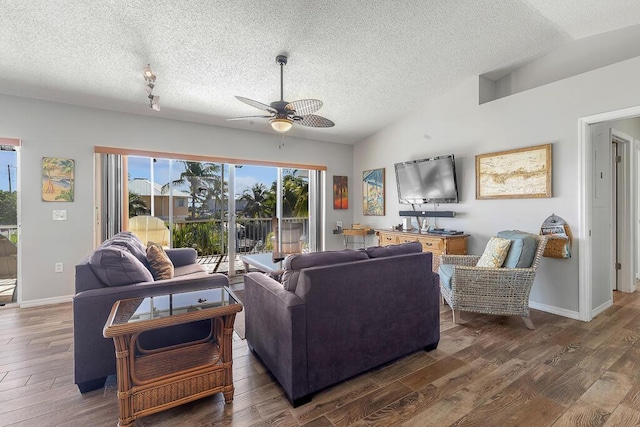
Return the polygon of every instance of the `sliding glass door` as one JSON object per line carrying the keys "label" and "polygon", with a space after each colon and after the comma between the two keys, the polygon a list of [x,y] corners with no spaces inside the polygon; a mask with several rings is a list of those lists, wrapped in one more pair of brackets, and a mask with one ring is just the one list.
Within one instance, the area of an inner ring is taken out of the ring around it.
{"label": "sliding glass door", "polygon": [[[18,252],[17,248],[19,235],[18,208],[18,154],[19,146],[11,144],[2,144],[0,148],[0,306],[17,302],[18,294],[17,280],[18,276]],[[19,143],[18,139],[3,142],[12,142]]]}
{"label": "sliding glass door", "polygon": [[164,229],[168,235],[166,241],[156,242],[171,247],[190,247],[196,249],[201,263],[209,272],[221,272],[234,275],[242,271],[242,264],[236,257],[241,254],[267,252],[295,253],[320,250],[321,246],[316,240],[320,212],[312,210],[310,206],[323,206],[322,201],[310,202],[310,197],[319,198],[324,193],[310,190],[310,181],[323,172],[312,170],[163,158],[159,157],[122,156],[123,185],[128,202],[123,209],[122,229],[127,229],[139,235],[144,243],[160,239],[160,234],[150,234]]}

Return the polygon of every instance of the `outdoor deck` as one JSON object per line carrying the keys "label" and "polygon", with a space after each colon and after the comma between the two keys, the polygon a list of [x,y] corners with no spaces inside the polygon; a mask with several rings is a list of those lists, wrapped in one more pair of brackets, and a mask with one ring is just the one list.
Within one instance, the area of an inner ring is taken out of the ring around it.
{"label": "outdoor deck", "polygon": [[198,263],[204,266],[208,273],[218,273],[229,274],[230,264],[235,264],[235,274],[242,274],[244,271],[244,265],[239,258],[240,254],[235,255],[235,263],[229,263],[229,254],[218,254],[212,255],[198,257]]}

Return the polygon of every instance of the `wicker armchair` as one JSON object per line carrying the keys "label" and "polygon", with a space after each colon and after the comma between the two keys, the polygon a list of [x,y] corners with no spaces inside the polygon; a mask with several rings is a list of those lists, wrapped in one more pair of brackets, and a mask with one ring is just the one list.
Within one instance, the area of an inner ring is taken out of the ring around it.
{"label": "wicker armchair", "polygon": [[529,329],[535,329],[529,314],[529,297],[539,263],[547,243],[547,237],[533,234],[525,233],[535,237],[538,241],[532,264],[529,268],[495,268],[475,267],[481,256],[463,255],[441,255],[440,264],[450,264],[454,265],[450,283],[451,289],[440,283],[441,294],[452,310],[454,323],[458,323],[461,311],[467,311],[488,314],[521,316]]}

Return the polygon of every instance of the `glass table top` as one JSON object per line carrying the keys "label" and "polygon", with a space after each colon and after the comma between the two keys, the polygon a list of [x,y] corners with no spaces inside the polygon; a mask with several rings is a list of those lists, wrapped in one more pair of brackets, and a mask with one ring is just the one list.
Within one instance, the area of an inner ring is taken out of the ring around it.
{"label": "glass table top", "polygon": [[225,306],[240,303],[229,290],[226,286],[220,288],[208,289],[188,292],[176,293],[144,298],[137,298],[120,301],[118,311],[117,317],[114,322],[119,324],[136,322],[158,318],[167,317]]}

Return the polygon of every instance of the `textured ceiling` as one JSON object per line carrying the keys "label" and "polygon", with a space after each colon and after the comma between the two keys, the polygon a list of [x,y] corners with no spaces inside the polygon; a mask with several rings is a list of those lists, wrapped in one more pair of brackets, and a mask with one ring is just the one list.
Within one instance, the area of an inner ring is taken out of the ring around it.
{"label": "textured ceiling", "polygon": [[[284,98],[289,101],[304,98],[320,98],[325,104],[318,114],[335,121],[335,128],[317,129],[295,126],[290,135],[344,143],[356,143],[469,77],[524,63],[579,38],[640,24],[640,2],[636,0],[430,0],[380,1],[376,0],[300,1],[283,0],[219,1],[58,0],[54,1],[0,0],[0,93],[258,131],[271,132],[267,121],[225,121],[230,117],[260,114],[257,110],[234,99],[235,94],[266,103],[279,99],[279,70],[274,57],[282,52],[290,55],[284,78]],[[155,94],[160,95],[161,112],[148,108],[141,68],[149,62],[157,75]]]}

